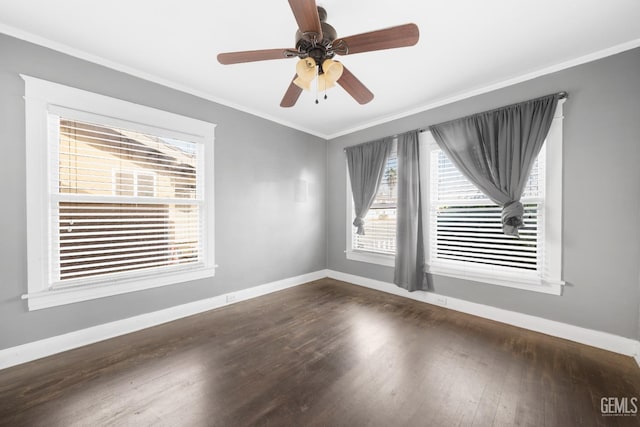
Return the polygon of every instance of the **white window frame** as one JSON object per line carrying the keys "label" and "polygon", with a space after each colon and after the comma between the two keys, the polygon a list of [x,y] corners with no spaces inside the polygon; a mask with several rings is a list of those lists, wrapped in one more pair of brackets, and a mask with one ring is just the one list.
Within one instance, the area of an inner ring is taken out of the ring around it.
{"label": "white window frame", "polygon": [[345,255],[348,260],[370,263],[391,267],[395,267],[395,255],[379,253],[375,252],[356,249],[353,249],[353,222],[355,215],[350,179],[348,169],[345,162],[346,178],[346,193],[347,197],[346,204],[346,246]]}
{"label": "white window frame", "polygon": [[[546,159],[545,176],[545,197],[542,203],[544,221],[539,239],[543,247],[541,265],[541,271],[530,273],[526,272],[493,270],[469,263],[463,267],[449,263],[433,260],[429,252],[430,242],[425,242],[427,272],[436,275],[452,277],[484,283],[557,295],[561,295],[565,283],[562,279],[562,146],[563,106],[564,101],[560,99],[544,146]],[[430,158],[431,150],[438,147],[430,131],[423,131],[420,136],[420,150],[425,154],[420,157],[426,160],[421,162],[421,194],[424,208],[423,215],[423,223],[428,224],[431,209],[430,186],[428,181],[430,176]],[[428,225],[424,232],[428,232]]]}
{"label": "white window frame", "polygon": [[[214,124],[141,105],[28,76],[21,75],[25,83],[26,157],[27,163],[26,183],[27,223],[28,292],[22,297],[28,301],[29,311],[190,281],[215,276],[214,215]],[[202,214],[203,261],[193,266],[158,273],[141,271],[107,280],[96,277],[95,283],[53,289],[51,285],[51,269],[53,253],[50,245],[54,235],[51,225],[50,177],[57,173],[57,159],[50,158],[48,146],[50,133],[57,134],[48,124],[48,114],[61,112],[65,113],[65,118],[86,121],[99,117],[102,124],[200,144],[204,152],[199,167],[203,174],[203,186],[204,208]]]}

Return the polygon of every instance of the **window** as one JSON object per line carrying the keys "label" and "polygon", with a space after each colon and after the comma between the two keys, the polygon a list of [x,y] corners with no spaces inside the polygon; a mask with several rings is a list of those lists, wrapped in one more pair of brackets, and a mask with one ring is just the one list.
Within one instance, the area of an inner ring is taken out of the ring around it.
{"label": "window", "polygon": [[[560,100],[546,141],[534,165],[521,201],[525,208],[524,220],[526,228],[520,231],[520,240],[502,233],[501,210],[462,176],[439,148],[429,131],[421,132],[420,137],[422,191],[426,262],[429,273],[552,294],[561,294],[564,283],[561,279],[562,263],[562,138],[563,100]],[[347,172],[347,259],[373,263],[393,267],[395,251],[397,156],[395,147],[386,165],[384,178],[373,205],[365,219],[365,236],[357,236],[352,225],[354,216],[350,186]]]}
{"label": "window", "polygon": [[520,230],[520,239],[505,235],[502,231],[501,210],[460,173],[436,145],[431,151],[430,161],[431,177],[431,193],[429,221],[431,264],[439,262],[448,263],[452,266],[462,266],[466,263],[489,267],[502,267],[534,271],[539,269],[541,258],[541,249],[539,239],[541,231],[538,225],[543,223],[544,179],[544,150],[534,164],[521,201],[525,209],[524,220],[526,227]]}
{"label": "window", "polygon": [[533,167],[521,200],[525,209],[524,218],[525,228],[520,230],[520,239],[502,234],[501,210],[458,171],[438,146],[429,131],[421,135],[421,150],[428,152],[427,161],[423,163],[422,177],[429,181],[423,183],[423,200],[428,200],[428,209],[424,212],[425,222],[428,226],[426,249],[429,272],[483,282],[557,294],[561,293],[561,223],[562,105],[559,104],[554,121],[546,141]]}
{"label": "window", "polygon": [[353,209],[350,186],[348,190],[348,209],[349,215],[348,227],[350,227],[348,232],[349,240],[347,255],[349,259],[393,265],[396,248],[396,212],[397,190],[397,143],[395,140],[385,166],[382,180],[373,203],[365,218],[365,235],[356,235],[356,228],[352,226],[355,214]]}
{"label": "window", "polygon": [[29,290],[27,296],[30,310],[213,276],[214,272],[213,243],[213,125],[208,123],[29,77],[23,76],[26,82],[27,126],[27,169]]}
{"label": "window", "polygon": [[154,197],[156,185],[155,181],[156,177],[154,173],[141,170],[124,170],[113,168],[113,179],[112,186],[114,195],[146,197]]}

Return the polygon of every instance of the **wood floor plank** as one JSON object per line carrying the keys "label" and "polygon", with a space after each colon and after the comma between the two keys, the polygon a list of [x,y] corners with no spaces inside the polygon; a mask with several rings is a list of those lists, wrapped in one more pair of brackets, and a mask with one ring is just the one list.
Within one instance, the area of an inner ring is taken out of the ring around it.
{"label": "wood floor plank", "polygon": [[0,426],[142,426],[450,426],[615,426],[640,425],[640,416],[604,417],[599,410],[602,397],[640,397],[640,370],[631,358],[438,307],[328,279],[321,280],[0,371]]}

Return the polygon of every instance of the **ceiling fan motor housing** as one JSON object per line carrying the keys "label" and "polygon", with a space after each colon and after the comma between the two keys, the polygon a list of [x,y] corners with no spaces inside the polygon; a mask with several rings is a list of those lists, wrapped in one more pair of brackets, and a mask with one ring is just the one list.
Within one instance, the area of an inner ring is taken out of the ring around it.
{"label": "ceiling fan motor housing", "polygon": [[[321,65],[325,59],[332,59],[335,55],[332,44],[337,37],[337,31],[326,22],[327,14],[325,9],[321,7],[317,7],[322,30],[322,39],[318,41],[318,34],[314,33],[303,33],[299,30],[296,31],[296,42],[295,46],[298,51],[298,56],[301,58],[310,57],[314,59],[316,63]],[[321,66],[319,72],[322,73]]]}

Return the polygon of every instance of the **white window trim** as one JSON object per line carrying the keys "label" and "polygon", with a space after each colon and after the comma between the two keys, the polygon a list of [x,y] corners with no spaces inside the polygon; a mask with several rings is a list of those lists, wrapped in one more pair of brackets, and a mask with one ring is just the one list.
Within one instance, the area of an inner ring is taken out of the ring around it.
{"label": "white window trim", "polygon": [[[562,151],[563,106],[565,99],[559,101],[556,110],[545,144],[546,156],[545,179],[545,200],[543,204],[544,214],[544,222],[541,236],[544,242],[544,257],[541,262],[542,268],[541,275],[534,273],[497,271],[493,272],[486,268],[478,268],[471,265],[462,268],[456,263],[450,263],[440,260],[435,262],[431,260],[429,252],[430,244],[425,244],[427,272],[432,274],[521,289],[556,295],[561,295],[565,283],[562,278]],[[426,207],[423,211],[423,224],[429,224],[430,200],[430,184],[421,185],[422,193],[422,199]],[[420,148],[422,152],[428,154],[435,141],[429,130],[421,133]],[[427,179],[430,175],[430,161],[422,161],[421,166],[421,176]],[[425,155],[421,158],[429,159],[429,155]],[[428,232],[427,226],[424,232]]]}
{"label": "white window trim", "polygon": [[391,267],[395,267],[395,255],[385,254],[361,250],[353,249],[353,221],[354,213],[353,200],[350,179],[347,166],[345,162],[346,178],[346,246],[345,255],[348,260],[356,261],[375,264]]}
{"label": "white window trim", "polygon": [[[141,105],[23,75],[25,83],[25,107],[27,167],[26,182],[27,222],[28,292],[21,297],[28,302],[28,310],[34,310],[195,280],[215,276],[214,215],[214,124]],[[95,284],[64,288],[51,289],[48,278],[50,277],[51,255],[49,250],[50,222],[50,208],[48,198],[49,173],[57,171],[57,164],[47,156],[48,128],[48,113],[57,111],[71,112],[75,120],[85,120],[95,115],[101,116],[102,124],[122,127],[144,133],[157,133],[161,130],[162,136],[202,143],[204,151],[201,161],[212,167],[198,168],[204,175],[203,195],[206,201],[202,219],[204,260],[195,268],[174,269],[167,273],[142,272],[120,280],[96,280]]]}

